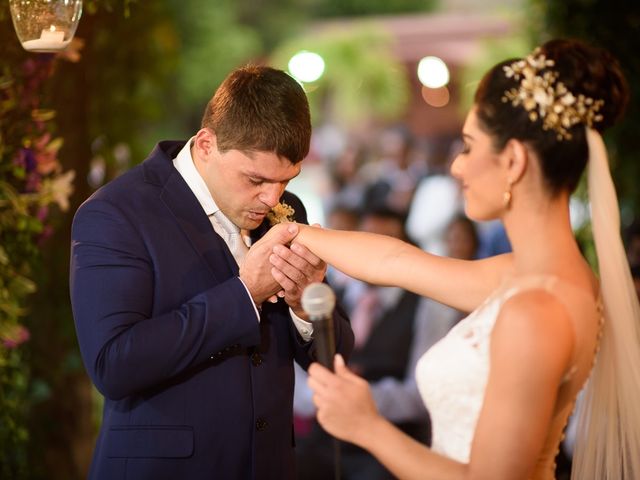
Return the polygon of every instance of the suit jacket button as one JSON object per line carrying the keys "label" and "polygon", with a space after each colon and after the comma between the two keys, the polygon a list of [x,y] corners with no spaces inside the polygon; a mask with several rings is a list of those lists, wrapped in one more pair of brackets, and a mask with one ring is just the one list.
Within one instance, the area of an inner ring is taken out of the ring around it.
{"label": "suit jacket button", "polygon": [[263,431],[267,429],[268,427],[268,422],[262,418],[258,418],[256,421],[256,430],[259,431]]}
{"label": "suit jacket button", "polygon": [[251,354],[251,361],[254,366],[260,366],[262,363],[263,362],[262,357],[259,353],[255,352]]}

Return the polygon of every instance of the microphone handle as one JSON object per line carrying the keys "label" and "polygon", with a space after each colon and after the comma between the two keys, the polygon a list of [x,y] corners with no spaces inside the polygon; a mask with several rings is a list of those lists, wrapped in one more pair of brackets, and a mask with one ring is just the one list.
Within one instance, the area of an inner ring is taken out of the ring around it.
{"label": "microphone handle", "polygon": [[333,360],[335,353],[335,342],[333,322],[333,315],[329,315],[330,316],[316,318],[312,318],[314,329],[314,336],[316,344],[316,348],[315,349],[318,362],[333,372]]}
{"label": "microphone handle", "polygon": [[[316,354],[318,362],[333,372],[334,368],[333,360],[335,353],[335,342],[333,322],[333,314],[328,316],[311,318],[314,328],[314,336],[316,344]],[[333,450],[334,480],[341,480],[341,448],[339,439],[333,438]]]}

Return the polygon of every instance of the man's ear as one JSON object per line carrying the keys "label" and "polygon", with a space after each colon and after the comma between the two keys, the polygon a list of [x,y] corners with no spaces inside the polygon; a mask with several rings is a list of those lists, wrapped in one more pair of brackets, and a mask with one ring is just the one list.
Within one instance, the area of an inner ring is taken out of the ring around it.
{"label": "man's ear", "polygon": [[523,176],[529,165],[529,152],[526,146],[521,141],[514,139],[510,139],[507,143],[501,155],[501,161],[507,172],[507,177],[512,185],[513,184],[517,183]]}
{"label": "man's ear", "polygon": [[217,139],[215,133],[208,128],[202,128],[195,135],[193,148],[195,154],[200,160],[206,161],[209,156],[217,151]]}

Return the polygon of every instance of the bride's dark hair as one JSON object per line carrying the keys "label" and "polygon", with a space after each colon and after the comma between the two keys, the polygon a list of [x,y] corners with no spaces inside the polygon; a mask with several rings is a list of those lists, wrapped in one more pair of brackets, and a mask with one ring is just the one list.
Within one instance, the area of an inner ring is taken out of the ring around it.
{"label": "bride's dark hair", "polygon": [[[570,128],[571,139],[558,140],[555,130],[544,130],[540,118],[534,121],[529,118],[529,113],[525,108],[503,101],[506,91],[518,87],[519,81],[505,75],[504,67],[510,65],[518,59],[512,59],[497,64],[485,74],[475,94],[475,104],[480,127],[491,136],[496,150],[501,151],[509,139],[516,139],[526,143],[537,153],[548,188],[553,195],[568,189],[569,193],[575,189],[585,167],[589,155],[585,134],[584,124],[579,123]],[[601,99],[605,102],[598,112],[603,118],[593,126],[600,132],[612,125],[622,116],[628,102],[628,86],[616,59],[608,52],[576,40],[556,39],[541,45],[541,53],[555,62],[550,69],[558,73],[558,81],[563,83],[573,95],[582,94],[595,100]]]}

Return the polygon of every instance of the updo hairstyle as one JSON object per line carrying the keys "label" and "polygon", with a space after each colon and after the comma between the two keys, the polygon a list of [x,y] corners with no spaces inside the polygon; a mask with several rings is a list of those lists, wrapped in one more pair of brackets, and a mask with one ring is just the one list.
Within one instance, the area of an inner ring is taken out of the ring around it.
{"label": "updo hairstyle", "polygon": [[[544,130],[541,119],[531,120],[527,111],[521,106],[515,106],[503,99],[507,90],[519,87],[519,80],[505,76],[504,67],[512,64],[518,59],[512,59],[498,64],[485,74],[475,94],[475,104],[480,127],[492,137],[495,150],[500,152],[511,138],[521,141],[534,150],[539,158],[544,178],[551,194],[556,195],[565,190],[572,192],[576,187],[588,160],[588,149],[583,122],[569,128],[570,139],[559,139],[554,129]],[[628,102],[628,86],[617,60],[608,52],[576,40],[556,39],[541,45],[541,53],[556,63],[550,69],[558,73],[558,82],[562,82],[574,96],[582,94],[595,100],[603,100],[604,104],[598,112],[603,118],[592,126],[601,133],[616,122],[623,114]]]}

